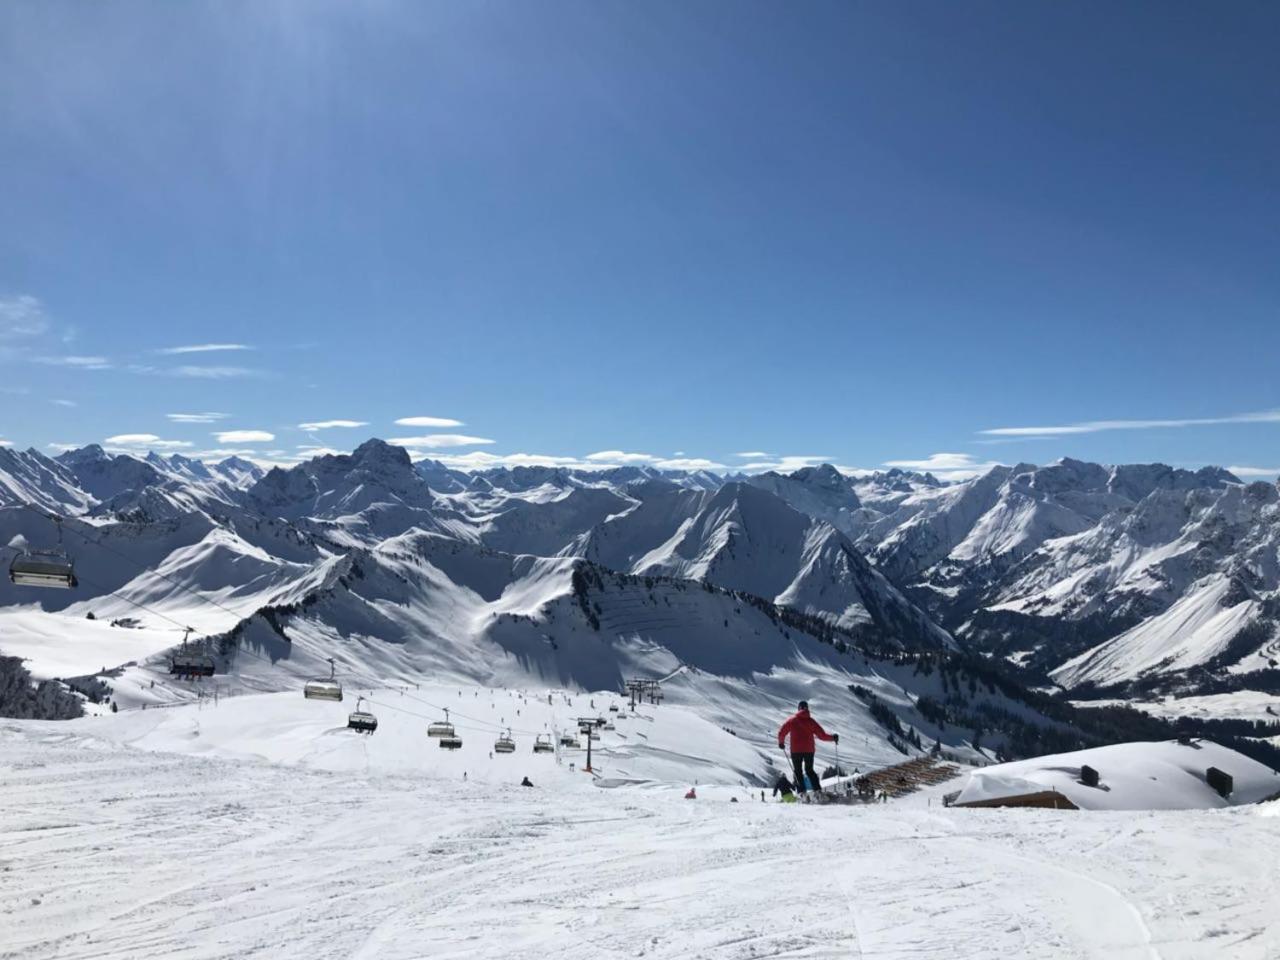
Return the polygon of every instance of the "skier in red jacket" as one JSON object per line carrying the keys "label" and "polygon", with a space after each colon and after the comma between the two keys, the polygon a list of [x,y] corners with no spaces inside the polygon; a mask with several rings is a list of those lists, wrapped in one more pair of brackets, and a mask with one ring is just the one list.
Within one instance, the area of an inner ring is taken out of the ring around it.
{"label": "skier in red jacket", "polygon": [[825,741],[838,743],[838,734],[829,734],[810,716],[808,701],[800,701],[797,713],[785,721],[778,733],[778,746],[785,750],[785,740],[790,736],[791,759],[795,776],[795,787],[800,794],[806,791],[805,774],[816,792],[821,790],[818,778],[814,768],[815,748],[815,738]]}

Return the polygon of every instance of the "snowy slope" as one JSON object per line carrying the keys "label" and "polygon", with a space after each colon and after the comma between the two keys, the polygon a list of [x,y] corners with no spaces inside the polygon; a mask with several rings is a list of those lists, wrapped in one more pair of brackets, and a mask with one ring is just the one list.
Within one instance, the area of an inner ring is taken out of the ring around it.
{"label": "snowy slope", "polygon": [[827,524],[792,509],[781,499],[748,483],[726,483],[706,501],[699,511],[665,542],[642,557],[632,568],[639,575],[654,573],[708,582],[760,596],[827,620],[845,629],[862,629],[882,635],[887,642],[923,647],[950,646],[951,639],[867,563],[843,534]]}
{"label": "snowy slope", "polygon": [[64,466],[32,449],[25,452],[6,447],[0,447],[0,506],[12,506],[30,504],[43,510],[65,515],[83,514],[94,502],[94,497],[79,486],[73,473]]}
{"label": "snowy slope", "polygon": [[[749,957],[1076,957],[1267,960],[1280,952],[1280,931],[1275,922],[1278,807],[1106,814],[964,810],[894,804],[852,809],[763,803],[746,788],[700,788],[696,802],[671,789],[592,789],[586,776],[551,771],[553,760],[521,754],[498,782],[385,771],[360,759],[382,748],[336,727],[309,739],[321,756],[346,758],[341,770],[238,759],[204,747],[230,732],[231,701],[184,719],[186,729],[156,730],[178,754],[129,748],[111,736],[111,717],[69,724],[0,721],[0,747],[10,768],[0,784],[0,842],[15,869],[0,873],[0,898],[9,912],[0,928],[0,952],[30,960],[267,957],[289,960],[405,960],[426,955],[515,960],[554,956],[572,960],[642,954],[651,960],[744,960]],[[264,722],[234,734],[244,748],[278,754],[282,741],[305,753],[296,722],[282,730]],[[526,773],[536,788],[515,786]]]}

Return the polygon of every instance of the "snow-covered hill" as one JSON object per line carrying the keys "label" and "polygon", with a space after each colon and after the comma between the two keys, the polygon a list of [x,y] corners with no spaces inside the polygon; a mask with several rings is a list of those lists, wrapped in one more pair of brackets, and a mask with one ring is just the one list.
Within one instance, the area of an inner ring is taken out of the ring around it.
{"label": "snow-covered hill", "polygon": [[[266,691],[318,670],[328,655],[369,679],[406,682],[429,676],[469,682],[608,688],[629,672],[663,673],[684,664],[721,678],[749,703],[761,678],[824,660],[788,641],[801,633],[815,646],[892,657],[891,651],[942,651],[959,644],[999,658],[1037,684],[1061,683],[1086,694],[1097,687],[1209,693],[1266,685],[1279,646],[1280,495],[1272,484],[1244,485],[1222,470],[1182,471],[1157,465],[1108,467],[1074,461],[998,468],[960,484],[902,471],[848,477],[829,466],[731,479],[643,466],[591,471],[535,466],[467,473],[410,457],[403,449],[372,439],[348,455],[329,455],[266,473],[235,457],[210,466],[178,455],[137,457],[89,447],[58,458],[0,448],[0,539],[48,547],[56,532],[34,507],[66,516],[64,539],[75,554],[82,587],[64,594],[0,587],[0,617],[10,625],[0,649],[32,657],[38,677],[97,671],[134,660],[156,680],[154,657],[190,626],[219,650],[221,668]],[[233,652],[246,637],[275,664],[265,671]],[[71,647],[110,650],[89,660],[46,648],[60,634]],[[832,666],[832,690],[862,684],[840,663]],[[907,707],[921,690],[899,681],[897,697]],[[141,627],[110,627],[128,617]]]}
{"label": "snow-covered hill", "polygon": [[[554,957],[576,960],[643,953],[650,960],[741,960],[756,957],[1229,957],[1268,960],[1280,949],[1276,919],[1277,806],[1107,814],[946,809],[925,799],[855,808],[760,803],[759,792],[737,784],[698,787],[698,800],[681,799],[690,782],[601,790],[567,758],[519,753],[489,761],[481,741],[467,759],[429,746],[421,719],[384,708],[372,739],[342,729],[343,705],[304,702],[301,697],[234,698],[213,704],[54,724],[0,720],[0,750],[8,768],[0,781],[0,839],[13,870],[0,872],[6,919],[0,926],[0,953],[26,959],[268,956],[282,960],[406,960],[429,955],[462,955],[478,960]],[[693,719],[661,707],[617,726],[616,741],[639,744],[667,718],[716,764],[731,746]],[[481,739],[464,731],[464,755]],[[493,709],[521,702],[498,694]],[[606,754],[604,764],[642,762]]]}
{"label": "snow-covered hill", "polygon": [[[1125,743],[989,766],[969,773],[955,801],[961,805],[990,803],[1046,791],[1057,792],[1079,810],[1216,809],[1280,799],[1280,772],[1205,739],[1186,742]],[[1208,781],[1211,767],[1232,777],[1232,791],[1223,797]],[[1080,771],[1087,765],[1098,774],[1097,784],[1085,784]]]}

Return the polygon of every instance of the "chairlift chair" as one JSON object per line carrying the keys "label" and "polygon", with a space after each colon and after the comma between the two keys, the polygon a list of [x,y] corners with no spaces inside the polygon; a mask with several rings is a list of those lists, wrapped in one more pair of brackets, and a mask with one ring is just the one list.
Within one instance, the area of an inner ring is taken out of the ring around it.
{"label": "chairlift chair", "polygon": [[427,732],[429,737],[436,738],[455,738],[455,728],[449,720],[449,711],[446,707],[444,711],[445,715],[445,720],[430,723]]}
{"label": "chairlift chair", "polygon": [[330,677],[308,680],[304,687],[304,697],[308,699],[316,699],[342,702],[343,694],[341,684],[335,680],[335,662],[333,658],[328,658],[331,668]]}
{"label": "chairlift chair", "polygon": [[567,733],[561,735],[559,739],[559,743],[561,747],[575,748],[579,748],[579,743],[576,737]]}
{"label": "chairlift chair", "polygon": [[554,752],[555,747],[549,734],[545,738],[541,735],[537,735],[533,747],[533,753],[550,753]]}
{"label": "chairlift chair", "polygon": [[349,715],[348,728],[353,729],[360,733],[367,733],[372,734],[378,728],[378,721],[372,713],[362,710],[363,697],[358,697],[357,709]]}
{"label": "chairlift chair", "polygon": [[182,678],[193,678],[214,676],[216,670],[213,658],[207,655],[189,650],[187,639],[194,628],[186,627],[180,650],[172,655],[170,662],[170,674]]}
{"label": "chairlift chair", "polygon": [[64,552],[56,550],[28,550],[15,557],[10,566],[9,575],[11,582],[19,586],[67,589],[75,588],[79,584],[75,576],[73,563]]}
{"label": "chairlift chair", "polygon": [[58,533],[58,544],[56,548],[42,550],[34,549],[25,549],[12,560],[9,570],[10,581],[15,585],[45,588],[70,589],[78,586],[73,561],[62,547],[61,518],[53,517]]}
{"label": "chairlift chair", "polygon": [[442,749],[455,750],[462,748],[462,742],[461,738],[451,735],[440,739],[439,744]]}
{"label": "chairlift chair", "polygon": [[516,745],[511,736],[510,729],[506,734],[499,736],[496,740],[494,746],[494,753],[514,753],[516,749]]}

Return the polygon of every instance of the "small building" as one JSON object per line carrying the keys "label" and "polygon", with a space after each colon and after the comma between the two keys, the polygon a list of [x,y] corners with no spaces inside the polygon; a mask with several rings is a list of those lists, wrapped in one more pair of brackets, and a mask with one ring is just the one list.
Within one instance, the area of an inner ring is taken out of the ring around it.
{"label": "small building", "polygon": [[1125,743],[995,765],[972,771],[950,805],[956,807],[1033,807],[1070,810],[1211,809],[1262,802],[1280,797],[1280,773],[1264,764],[1208,740],[1180,738],[1172,741]]}
{"label": "small building", "polygon": [[950,805],[965,807],[1028,807],[1054,809],[1076,810],[1080,808],[1063,794],[1052,789],[1046,790],[1041,789],[1032,792],[1014,793],[982,799],[972,799],[962,802],[959,797]]}

